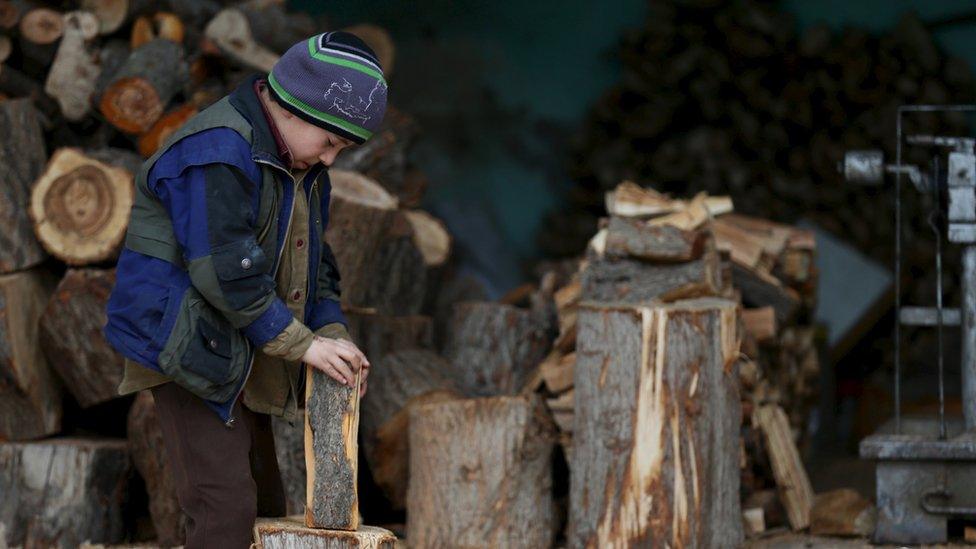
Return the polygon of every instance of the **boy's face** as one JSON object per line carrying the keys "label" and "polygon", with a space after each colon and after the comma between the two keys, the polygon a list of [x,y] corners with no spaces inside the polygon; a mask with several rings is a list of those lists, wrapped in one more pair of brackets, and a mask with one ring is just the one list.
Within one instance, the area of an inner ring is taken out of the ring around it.
{"label": "boy's face", "polygon": [[278,122],[278,128],[282,138],[290,150],[293,159],[292,168],[297,169],[306,169],[318,162],[322,162],[326,166],[331,166],[339,152],[345,148],[354,144],[352,141],[304,121],[286,110],[279,110],[284,116]]}

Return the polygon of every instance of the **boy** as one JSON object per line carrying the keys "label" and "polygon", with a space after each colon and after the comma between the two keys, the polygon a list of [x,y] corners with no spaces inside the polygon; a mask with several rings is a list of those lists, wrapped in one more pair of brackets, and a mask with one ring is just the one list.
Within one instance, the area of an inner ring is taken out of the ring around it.
{"label": "boy", "polygon": [[290,47],[266,77],[254,77],[183,125],[142,168],[136,179],[136,197],[108,311],[105,337],[127,359],[120,395],[151,388],[180,505],[187,517],[186,548],[248,548],[255,516],[284,516],[285,500],[275,454],[269,414],[295,421],[301,419],[305,364],[319,369],[340,383],[353,386],[360,371],[360,395],[365,395],[369,361],[350,340],[339,304],[339,273],[331,249],[325,241],[330,190],[327,168],[343,148],[365,142],[379,126],[385,111],[386,83],[374,52],[350,33],[329,32]]}

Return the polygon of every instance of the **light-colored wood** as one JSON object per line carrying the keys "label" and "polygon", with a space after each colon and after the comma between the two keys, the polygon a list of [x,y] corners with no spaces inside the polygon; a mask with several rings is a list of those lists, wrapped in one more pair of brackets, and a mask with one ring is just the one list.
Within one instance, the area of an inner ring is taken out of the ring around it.
{"label": "light-colored wood", "polygon": [[0,35],[0,63],[6,61],[11,54],[13,50],[13,45],[12,41],[9,36],[5,35]]}
{"label": "light-colored wood", "polygon": [[152,156],[173,133],[198,112],[196,107],[191,103],[187,103],[171,110],[159,118],[147,132],[139,137],[137,147],[141,155],[146,158]]}
{"label": "light-colored wood", "polygon": [[743,519],[745,534],[748,537],[754,537],[763,533],[766,529],[764,511],[762,507],[756,507],[743,510]]}
{"label": "light-colored wood", "polygon": [[434,267],[444,264],[450,255],[451,247],[451,238],[443,222],[425,211],[419,210],[408,210],[404,212],[414,231],[414,239],[423,256],[428,267]]}
{"label": "light-colored wood", "polygon": [[736,336],[736,304],[728,300],[705,298],[654,306],[585,302],[581,303],[574,388],[576,405],[572,447],[568,547],[632,547],[653,540],[655,545],[677,547],[738,547],[743,538],[739,493],[740,474],[738,456],[741,415],[738,379],[733,367],[738,351]]}
{"label": "light-colored wood", "polygon": [[86,155],[77,149],[65,148],[57,150],[33,188],[29,211],[38,237],[48,252],[71,265],[82,265],[106,260],[114,256],[124,237],[134,196],[133,177],[128,170],[103,163]]}
{"label": "light-colored wood", "polygon": [[767,452],[783,505],[786,510],[792,530],[801,530],[810,526],[810,513],[814,500],[814,492],[796,447],[787,417],[779,405],[772,404],[758,407],[754,412],[753,422],[763,433]]}
{"label": "light-colored wood", "polygon": [[83,119],[91,110],[91,100],[96,88],[96,84],[101,72],[101,66],[97,60],[97,51],[85,43],[92,39],[93,30],[97,34],[98,22],[92,13],[76,11],[64,15],[64,32],[45,82],[44,88],[46,93],[57,100],[62,113],[67,120],[76,121]]}
{"label": "light-colored wood", "polygon": [[260,518],[255,521],[254,530],[254,549],[394,549],[398,546],[396,536],[388,530],[372,526],[361,526],[355,531],[332,530],[306,527],[302,522],[300,517],[289,517],[285,518]]}
{"label": "light-colored wood", "polygon": [[544,382],[549,391],[557,394],[572,388],[573,384],[574,368],[576,357],[575,352],[564,355],[558,355],[558,351],[554,351],[557,356],[550,355],[542,364],[541,369]]}
{"label": "light-colored wood", "polygon": [[62,408],[62,384],[43,355],[39,339],[39,321],[56,282],[39,269],[0,276],[0,379],[5,380],[0,385],[0,440],[28,440],[54,434],[60,429]]}
{"label": "light-colored wood", "polygon": [[669,226],[674,227],[683,231],[691,231],[698,228],[711,219],[711,215],[707,203],[707,195],[704,193],[698,193],[693,199],[684,209],[647,221],[649,226]]}
{"label": "light-colored wood", "polygon": [[24,12],[19,22],[19,31],[22,39],[34,44],[47,45],[52,44],[62,37],[64,29],[62,14],[52,9],[40,7],[35,7]]}
{"label": "light-colored wood", "polygon": [[810,533],[814,535],[837,536],[853,536],[870,537],[874,532],[877,519],[877,510],[873,504],[853,489],[844,488],[834,490],[816,495],[810,514]]}
{"label": "light-colored wood", "polygon": [[238,9],[228,8],[219,12],[207,25],[205,31],[206,37],[219,47],[221,51],[237,62],[265,73],[269,72],[280,56],[257,42],[252,34],[250,25],[245,14]]}
{"label": "light-colored wood", "polygon": [[127,437],[128,447],[134,466],[144,481],[149,501],[149,510],[158,543],[162,546],[173,546],[182,545],[185,540],[185,517],[179,506],[176,490],[173,467],[166,458],[166,453],[153,397],[150,391],[146,390],[138,394],[129,411],[127,422]]}
{"label": "light-colored wood", "polygon": [[6,542],[12,547],[76,547],[85,541],[108,544],[123,542],[125,536],[124,507],[128,490],[131,467],[125,439],[56,438],[42,441],[18,443],[10,442],[0,443],[0,495],[0,523],[7,526]]}
{"label": "light-colored wood", "polygon": [[[7,100],[0,103],[0,179],[3,183],[0,187],[0,225],[4,226],[0,233],[0,273],[26,269],[38,264],[46,257],[43,247],[37,239],[28,213],[31,189],[37,177],[43,170],[47,157],[40,115],[29,98]],[[4,66],[0,71],[6,74],[8,67]]]}
{"label": "light-colored wood", "polygon": [[732,260],[748,268],[756,268],[762,259],[765,241],[762,237],[745,230],[727,220],[728,216],[714,220],[712,229],[715,236],[717,248],[721,251],[726,251],[730,252]]}
{"label": "light-colored wood", "polygon": [[104,338],[102,330],[107,321],[106,306],[115,281],[115,269],[68,269],[48,302],[40,321],[40,343],[49,362],[65,383],[66,387],[83,408],[118,398],[117,388],[122,379],[124,367],[123,358]]}
{"label": "light-colored wood", "polygon": [[189,78],[188,67],[184,59],[184,51],[181,45],[162,38],[156,38],[134,50],[107,82],[99,100],[99,109],[109,122],[122,131],[133,134],[140,134],[148,131],[163,113],[173,97],[182,90]]}
{"label": "light-colored wood", "polygon": [[744,328],[752,337],[761,342],[770,340],[776,336],[778,332],[778,327],[774,308],[769,306],[751,309],[743,309],[741,313],[743,321]]}
{"label": "light-colored wood", "polygon": [[314,368],[306,368],[305,431],[305,448],[307,483],[306,494],[305,526],[341,530],[357,530],[361,524],[357,485],[358,463],[359,387],[360,375],[357,371],[354,387],[342,385],[324,373]]}
{"label": "light-colored wood", "polygon": [[554,433],[539,399],[534,397],[499,397],[459,400],[423,405],[412,410],[410,420],[410,468],[407,512],[409,544],[416,547],[461,547],[472,548],[519,547],[532,548],[551,547],[554,539],[556,520],[552,489],[552,458]]}
{"label": "light-colored wood", "polygon": [[[643,188],[630,181],[625,181],[606,194],[606,207],[608,214],[629,217],[646,217],[683,211],[689,207],[689,203],[683,200],[673,199],[650,188]],[[733,211],[733,204],[729,197],[721,196],[719,197],[705,197],[705,203],[709,213],[713,216],[722,215]]]}

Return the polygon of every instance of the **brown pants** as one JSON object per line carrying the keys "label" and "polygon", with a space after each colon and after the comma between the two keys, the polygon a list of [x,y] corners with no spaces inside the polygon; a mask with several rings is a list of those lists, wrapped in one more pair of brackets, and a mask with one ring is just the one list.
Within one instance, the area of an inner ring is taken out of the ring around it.
{"label": "brown pants", "polygon": [[172,468],[180,506],[187,518],[185,549],[215,548],[246,549],[252,543],[255,516],[285,516],[286,502],[276,457],[270,416],[252,412],[237,401],[233,414],[238,418],[233,427],[227,427],[221,420],[201,399],[174,383],[168,383],[152,388],[168,461]]}

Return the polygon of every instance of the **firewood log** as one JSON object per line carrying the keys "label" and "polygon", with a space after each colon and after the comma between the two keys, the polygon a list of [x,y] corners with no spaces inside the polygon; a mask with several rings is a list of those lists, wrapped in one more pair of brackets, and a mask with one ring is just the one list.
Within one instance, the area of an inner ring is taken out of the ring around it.
{"label": "firewood log", "polygon": [[38,438],[56,433],[60,427],[62,404],[62,389],[60,381],[43,355],[38,337],[40,318],[54,286],[54,280],[39,269],[0,276],[0,440],[25,440]]}
{"label": "firewood log", "polygon": [[[45,254],[40,242],[36,238],[27,212],[30,199],[30,190],[42,170],[47,159],[39,115],[29,99],[17,99],[0,102],[0,221],[5,229],[0,232],[0,274],[28,268],[43,261]],[[0,77],[7,70],[4,66],[0,71]]]}
{"label": "firewood log", "polygon": [[414,349],[388,353],[372,361],[369,389],[362,402],[361,421],[364,453],[375,481],[396,509],[405,508],[408,476],[409,441],[408,436],[410,411],[423,404],[459,398],[459,394],[449,376],[450,364],[434,352],[421,349]]}
{"label": "firewood log", "polygon": [[59,438],[43,441],[22,443],[0,442],[0,492],[6,495],[0,499],[0,522],[8,527],[6,542],[13,546],[36,547],[76,547],[85,541],[108,544],[122,542],[125,534],[124,507],[130,473],[130,464],[125,440],[89,438]]}
{"label": "firewood log", "polygon": [[539,398],[534,397],[499,397],[456,400],[427,404],[415,408],[410,415],[410,469],[407,505],[408,536],[411,544],[420,547],[551,547],[554,541],[556,518],[552,487],[553,426],[546,418]]}
{"label": "firewood log", "polygon": [[736,337],[736,303],[727,300],[704,298],[657,306],[623,305],[592,302],[581,303],[574,384],[575,400],[574,442],[570,466],[573,482],[570,487],[570,546],[623,547],[651,539],[662,545],[698,547],[739,546],[743,538],[739,496],[738,448],[741,414],[737,375],[729,369],[739,352]]}
{"label": "firewood log", "polygon": [[138,150],[143,157],[148,158],[153,155],[172,133],[179,129],[184,123],[195,115],[198,111],[195,105],[188,103],[171,110],[158,119],[147,132],[138,138]]}
{"label": "firewood log", "polygon": [[397,316],[358,312],[347,312],[346,316],[348,324],[348,331],[352,339],[370,360],[378,360],[390,352],[412,349],[434,349],[432,318],[423,315]]}
{"label": "firewood log", "polygon": [[443,265],[449,257],[451,248],[451,237],[442,221],[422,210],[409,210],[404,213],[413,228],[413,238],[424,259],[425,264],[429,267],[437,267]]}
{"label": "firewood log", "polygon": [[55,151],[45,171],[37,181],[32,192],[30,210],[36,234],[48,252],[71,265],[82,265],[102,261],[114,257],[124,237],[134,196],[132,173],[124,169],[108,165],[88,157],[81,150],[67,148]]}
{"label": "firewood log", "polygon": [[95,15],[99,22],[99,32],[103,35],[111,34],[118,30],[127,22],[149,11],[156,3],[149,0],[80,0],[81,8]]}
{"label": "firewood log", "polygon": [[129,133],[138,134],[146,132],[161,115],[170,101],[183,87],[189,77],[188,68],[183,58],[184,50],[180,45],[166,39],[158,38],[133,51],[114,75],[100,96],[99,108],[108,121],[121,130]]}
{"label": "firewood log", "polygon": [[13,51],[13,43],[10,37],[6,35],[0,35],[0,64],[1,64],[8,59]]}
{"label": "firewood log", "polygon": [[374,255],[370,258],[368,286],[363,304],[384,313],[399,315],[411,315],[420,313],[424,303],[427,287],[427,278],[428,268],[412,223],[406,211],[398,210],[392,212]]}
{"label": "firewood log", "polygon": [[683,231],[675,227],[666,225],[662,226],[649,225],[641,220],[614,216],[609,219],[605,244],[605,256],[612,259],[629,257],[658,262],[684,262],[696,259],[705,253],[711,238],[708,231],[702,230]]}
{"label": "firewood log", "polygon": [[376,181],[399,199],[402,206],[414,208],[420,205],[426,186],[426,180],[419,177],[408,177],[408,152],[416,140],[419,130],[413,118],[393,107],[388,107],[380,127],[371,139],[362,145],[345,151],[336,158],[334,167],[359,172]]}
{"label": "firewood log", "polygon": [[264,549],[395,549],[398,545],[396,536],[388,530],[372,526],[362,526],[354,531],[334,530],[306,527],[298,520],[290,517],[282,519],[260,518],[255,522],[254,537],[257,547]]}
{"label": "firewood log", "polygon": [[352,387],[341,384],[315,368],[306,368],[305,405],[305,451],[307,480],[305,518],[305,526],[312,527],[356,531],[361,525],[357,485],[358,464],[359,384],[359,374]]}
{"label": "firewood log", "polygon": [[124,368],[123,359],[108,343],[102,334],[102,329],[107,321],[105,310],[111,290],[115,283],[115,270],[89,269],[69,269],[49,300],[40,321],[40,341],[48,361],[66,383],[66,387],[83,408],[117,398],[117,386],[121,381]]}
{"label": "firewood log", "polygon": [[722,288],[721,274],[719,258],[713,244],[709,244],[701,257],[692,261],[677,263],[652,263],[630,258],[613,260],[597,258],[591,261],[581,275],[582,291],[581,295],[584,300],[637,302],[654,299],[669,301],[693,297],[718,295]]}
{"label": "firewood log", "polygon": [[253,35],[247,16],[240,9],[228,8],[220,11],[206,26],[205,35],[210,40],[224,53],[234,61],[243,65],[248,68],[260,71],[265,73],[269,72],[280,56],[258,42]]}
{"label": "firewood log", "polygon": [[50,65],[64,31],[64,22],[61,12],[31,3],[24,6],[18,25],[19,41],[22,60],[21,69],[33,78],[43,79]]}
{"label": "firewood log", "polygon": [[445,357],[451,362],[453,375],[464,396],[489,396],[518,394],[536,367],[547,354],[556,330],[554,320],[541,312],[488,302],[468,302],[455,305],[445,347]]}
{"label": "firewood log", "polygon": [[79,121],[89,113],[96,84],[102,70],[97,61],[97,53],[87,45],[97,30],[98,23],[94,16],[88,12],[76,11],[64,15],[64,32],[46,79],[44,88],[46,93],[57,100],[63,115],[68,121]]}
{"label": "firewood log", "polygon": [[182,545],[185,541],[185,517],[180,508],[177,496],[172,465],[167,461],[162,433],[156,412],[154,400],[150,391],[140,391],[129,411],[127,422],[128,449],[135,467],[145,482],[149,503],[149,510],[158,543],[162,546],[173,546]]}
{"label": "firewood log", "polygon": [[298,12],[289,13],[285,11],[284,5],[274,2],[252,2],[239,3],[235,8],[245,15],[250,30],[256,42],[276,53],[281,54],[294,45],[316,34],[317,28],[314,22],[308,15]]}

